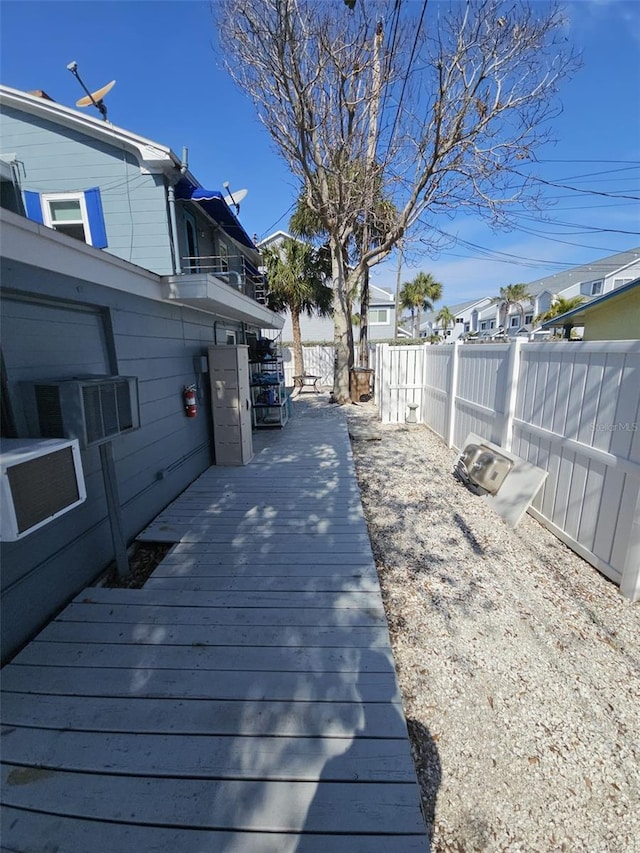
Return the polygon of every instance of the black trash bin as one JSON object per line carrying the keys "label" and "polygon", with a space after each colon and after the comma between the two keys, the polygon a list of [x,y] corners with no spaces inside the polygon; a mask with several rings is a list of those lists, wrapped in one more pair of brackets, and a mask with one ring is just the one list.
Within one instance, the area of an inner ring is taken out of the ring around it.
{"label": "black trash bin", "polygon": [[369,368],[355,367],[350,369],[350,397],[353,403],[357,403],[367,401],[372,397],[372,385],[374,370]]}

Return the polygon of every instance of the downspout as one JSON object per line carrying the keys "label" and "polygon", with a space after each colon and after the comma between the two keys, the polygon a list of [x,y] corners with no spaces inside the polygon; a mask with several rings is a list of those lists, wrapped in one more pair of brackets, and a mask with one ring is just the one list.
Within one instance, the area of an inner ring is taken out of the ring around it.
{"label": "downspout", "polygon": [[175,194],[175,186],[180,179],[186,172],[188,168],[187,156],[188,152],[186,147],[183,147],[182,158],[181,164],[178,175],[170,180],[168,188],[168,200],[173,250],[173,258],[174,274],[178,275],[182,274],[182,268],[180,260],[178,232],[176,215]]}

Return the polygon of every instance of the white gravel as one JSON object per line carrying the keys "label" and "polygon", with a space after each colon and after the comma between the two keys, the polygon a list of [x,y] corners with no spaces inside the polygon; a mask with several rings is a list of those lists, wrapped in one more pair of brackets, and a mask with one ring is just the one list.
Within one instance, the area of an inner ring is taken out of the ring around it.
{"label": "white gravel", "polygon": [[457,455],[425,426],[381,426],[374,403],[330,409],[346,416],[350,424],[379,431],[381,441],[352,441],[363,502],[380,579],[434,853],[493,851],[629,853],[640,850],[640,607],[623,599],[615,586],[527,515],[513,531],[481,500],[456,481],[451,472]]}

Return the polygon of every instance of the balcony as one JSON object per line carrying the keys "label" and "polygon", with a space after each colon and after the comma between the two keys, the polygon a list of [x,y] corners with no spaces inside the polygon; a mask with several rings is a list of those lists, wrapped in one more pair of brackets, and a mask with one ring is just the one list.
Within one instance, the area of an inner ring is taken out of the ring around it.
{"label": "balcony", "polygon": [[181,257],[182,272],[186,275],[195,275],[210,274],[223,281],[235,290],[263,305],[267,304],[267,284],[265,275],[243,255],[200,255]]}

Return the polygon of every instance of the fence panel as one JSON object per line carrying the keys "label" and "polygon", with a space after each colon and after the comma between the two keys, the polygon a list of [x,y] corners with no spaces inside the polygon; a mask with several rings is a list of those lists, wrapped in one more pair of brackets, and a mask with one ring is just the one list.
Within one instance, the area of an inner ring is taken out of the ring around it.
{"label": "fence panel", "polygon": [[408,412],[408,403],[415,403],[418,407],[417,412],[421,411],[424,389],[423,371],[424,367],[425,347],[415,346],[397,346],[380,345],[378,351],[381,361],[378,377],[379,391],[376,398],[380,408],[381,418],[384,423],[404,423]]}
{"label": "fence panel", "polygon": [[[319,386],[332,387],[334,379],[334,345],[305,345],[303,349],[304,372],[308,375],[315,375],[320,377]],[[295,373],[293,351],[293,347],[283,347],[283,358],[285,377],[285,385],[289,387],[294,385],[293,377]],[[369,347],[369,356],[370,368],[375,370],[377,346],[372,344]],[[357,366],[359,357],[359,347],[355,344],[354,351],[354,359]]]}
{"label": "fence panel", "polygon": [[510,344],[491,344],[486,345],[461,346],[459,350],[458,381],[456,389],[453,442],[454,446],[461,449],[467,435],[471,432],[500,445],[505,426]]}
{"label": "fence panel", "polygon": [[[334,364],[334,346],[314,345],[312,346],[303,346],[304,373],[308,375],[320,376],[319,386],[333,386]],[[292,347],[283,347],[283,358],[285,374],[285,385],[291,387],[294,383],[293,377],[295,373]]]}
{"label": "fence panel", "polygon": [[640,503],[640,344],[628,342],[579,342],[572,344],[531,344],[523,348],[514,422],[513,452],[549,472],[543,488],[533,501],[532,514],[552,529],[567,543],[614,581],[623,584],[625,593],[633,597],[638,581],[638,507]]}
{"label": "fence panel", "polygon": [[[619,584],[627,597],[640,598],[640,341],[502,344],[425,348],[379,346],[378,353],[379,406],[383,423],[404,422],[407,402],[419,402],[420,420],[459,449],[470,431],[512,450],[515,454],[548,472],[548,477],[532,504],[531,513],[578,553]],[[417,377],[422,363],[422,386]]]}
{"label": "fence panel", "polygon": [[422,405],[420,412],[420,420],[428,425],[432,429],[446,440],[449,429],[449,403],[454,353],[454,346],[429,346],[424,349],[425,362],[424,373],[424,391]]}

